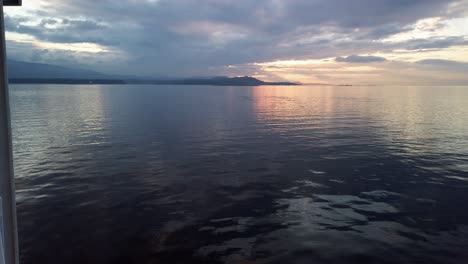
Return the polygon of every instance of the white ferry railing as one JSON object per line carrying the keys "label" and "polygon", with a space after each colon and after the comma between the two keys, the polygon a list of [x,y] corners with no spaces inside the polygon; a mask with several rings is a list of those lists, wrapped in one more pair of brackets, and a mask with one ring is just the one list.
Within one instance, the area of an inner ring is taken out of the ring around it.
{"label": "white ferry railing", "polygon": [[5,30],[4,25],[3,6],[16,5],[21,5],[21,1],[15,0],[0,0],[0,264],[18,264],[18,245],[15,195],[13,171],[12,144],[9,102],[8,91],[8,78],[6,65]]}

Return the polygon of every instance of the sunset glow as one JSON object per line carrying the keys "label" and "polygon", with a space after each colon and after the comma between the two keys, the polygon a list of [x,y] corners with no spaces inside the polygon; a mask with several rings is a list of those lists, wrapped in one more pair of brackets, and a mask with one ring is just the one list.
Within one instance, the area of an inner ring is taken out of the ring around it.
{"label": "sunset glow", "polygon": [[[202,2],[188,1],[183,4],[173,1],[128,0],[112,6],[102,3],[39,0],[24,2],[23,8],[10,8],[6,10],[6,26],[9,52],[12,59],[45,63],[74,64],[78,63],[85,67],[106,72],[119,73],[142,73],[146,75],[209,76],[251,76],[274,81],[293,81],[305,83],[398,84],[443,84],[458,85],[468,83],[466,73],[468,62],[468,0],[460,0],[410,3],[406,6],[387,1],[381,4],[389,11],[378,18],[374,14],[381,12],[379,5],[361,6],[346,5],[343,9],[317,0],[312,3],[297,1],[286,3],[279,1],[267,1],[263,3],[234,3],[211,1]],[[59,55],[43,57],[39,55],[52,50],[60,51]],[[302,14],[301,9],[315,10],[316,14]],[[232,16],[223,16],[223,10],[233,10]],[[319,12],[320,8],[329,8],[325,17]],[[203,15],[197,15],[193,11],[196,7]],[[97,63],[116,60],[122,63]],[[92,53],[103,57],[90,57]]]}

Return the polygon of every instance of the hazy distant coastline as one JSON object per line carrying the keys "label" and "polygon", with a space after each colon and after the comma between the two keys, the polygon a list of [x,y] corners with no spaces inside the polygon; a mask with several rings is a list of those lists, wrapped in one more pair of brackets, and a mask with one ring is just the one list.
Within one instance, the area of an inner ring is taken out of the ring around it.
{"label": "hazy distant coastline", "polygon": [[211,77],[171,78],[158,76],[152,77],[142,77],[128,76],[108,75],[93,71],[84,69],[79,69],[63,67],[55,65],[8,60],[8,67],[9,79],[10,83],[19,84],[142,84],[165,85],[202,85],[225,86],[249,86],[272,85],[298,85],[297,83],[287,82],[267,82],[251,77],[246,76],[242,77],[225,77],[225,76]]}
{"label": "hazy distant coastline", "polygon": [[132,79],[79,79],[57,78],[12,78],[8,81],[13,84],[141,84],[164,85],[201,85],[224,86],[260,86],[264,85],[287,86],[299,85],[298,83],[286,82],[265,82],[252,77],[244,76],[246,77],[232,77],[234,78],[226,77],[202,78],[174,79],[159,79],[154,80]]}

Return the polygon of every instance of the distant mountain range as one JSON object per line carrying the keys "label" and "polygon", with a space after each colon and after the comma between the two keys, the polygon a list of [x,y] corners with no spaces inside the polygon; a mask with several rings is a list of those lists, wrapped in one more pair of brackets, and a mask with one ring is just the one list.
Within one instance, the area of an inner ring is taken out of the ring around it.
{"label": "distant mountain range", "polygon": [[101,73],[90,70],[82,69],[70,68],[48,64],[36,63],[25,62],[12,60],[8,60],[7,63],[9,79],[53,79],[57,78],[62,79],[80,79],[84,78],[91,79],[103,79],[110,78],[112,77]]}
{"label": "distant mountain range", "polygon": [[156,79],[116,76],[108,75],[90,70],[71,68],[47,64],[23,62],[19,61],[7,60],[9,79],[10,83],[25,84],[31,84],[35,83],[44,84],[143,84],[166,85],[203,85],[226,86],[249,86],[272,85],[297,85],[299,84],[288,82],[265,82],[252,77],[245,76],[232,78],[223,76],[219,77],[202,77],[180,78],[154,78]]}

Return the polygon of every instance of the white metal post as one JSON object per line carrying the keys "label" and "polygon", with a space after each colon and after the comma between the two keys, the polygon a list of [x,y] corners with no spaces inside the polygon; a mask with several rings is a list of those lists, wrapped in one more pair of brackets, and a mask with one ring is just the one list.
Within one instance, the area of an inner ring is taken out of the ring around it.
{"label": "white metal post", "polygon": [[0,259],[0,264],[18,264],[18,243],[17,234],[16,211],[14,184],[12,151],[11,130],[9,105],[8,88],[8,81],[6,63],[6,58],[5,35],[3,9],[3,0],[0,0],[0,204],[0,226],[0,247],[3,243],[3,256],[4,259]]}

